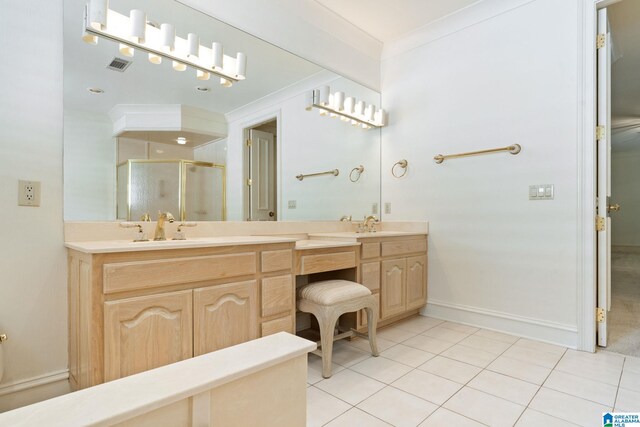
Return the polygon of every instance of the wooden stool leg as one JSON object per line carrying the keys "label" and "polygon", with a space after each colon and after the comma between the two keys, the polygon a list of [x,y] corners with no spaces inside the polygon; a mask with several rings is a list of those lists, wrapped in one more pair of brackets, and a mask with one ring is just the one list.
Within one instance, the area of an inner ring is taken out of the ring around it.
{"label": "wooden stool leg", "polygon": [[376,335],[378,312],[377,308],[374,304],[373,306],[364,308],[367,312],[368,332],[368,337],[371,349],[372,355],[375,357],[379,356],[377,345]]}
{"label": "wooden stool leg", "polygon": [[333,347],[335,326],[338,318],[333,311],[330,309],[325,311],[318,319],[319,323],[321,339],[321,347],[323,368],[322,373],[323,378],[330,378],[332,375],[332,351]]}

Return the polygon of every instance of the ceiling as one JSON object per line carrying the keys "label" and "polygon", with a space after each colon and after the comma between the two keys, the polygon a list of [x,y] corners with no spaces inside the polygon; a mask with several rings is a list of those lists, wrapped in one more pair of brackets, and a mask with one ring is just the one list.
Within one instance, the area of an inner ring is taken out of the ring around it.
{"label": "ceiling", "polygon": [[640,24],[640,1],[634,0],[625,0],[608,7],[608,12],[610,23],[613,47],[611,86],[611,105],[613,126],[613,150],[618,151],[627,151],[640,148]]}
{"label": "ceiling", "polygon": [[399,38],[416,29],[482,0],[395,0],[391,2],[387,0],[315,0],[372,36],[382,42],[388,42]]}

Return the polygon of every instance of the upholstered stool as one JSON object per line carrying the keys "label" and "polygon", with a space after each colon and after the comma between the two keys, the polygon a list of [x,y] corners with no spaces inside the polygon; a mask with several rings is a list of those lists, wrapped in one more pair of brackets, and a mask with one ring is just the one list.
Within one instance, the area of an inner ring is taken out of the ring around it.
{"label": "upholstered stool", "polygon": [[[343,280],[329,280],[312,283],[300,288],[298,292],[297,308],[301,311],[313,314],[318,321],[321,339],[321,355],[323,363],[322,377],[327,378],[332,376],[331,365],[333,342],[339,339],[355,336],[362,336],[368,338],[373,356],[378,356],[376,340],[376,330],[378,314],[378,309],[375,298],[367,287],[354,282]],[[337,319],[344,313],[357,311],[364,308],[367,312],[368,330],[368,335],[361,334],[353,330],[334,335]]]}

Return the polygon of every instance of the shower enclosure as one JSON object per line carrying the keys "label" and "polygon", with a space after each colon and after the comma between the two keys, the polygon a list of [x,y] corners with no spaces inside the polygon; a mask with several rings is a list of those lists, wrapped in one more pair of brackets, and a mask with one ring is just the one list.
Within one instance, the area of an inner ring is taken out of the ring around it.
{"label": "shower enclosure", "polygon": [[226,170],[224,165],[188,160],[142,160],[132,159],[117,165],[117,219],[138,222],[148,213],[153,220],[159,211],[173,213],[176,219],[182,221],[215,221],[226,220]]}

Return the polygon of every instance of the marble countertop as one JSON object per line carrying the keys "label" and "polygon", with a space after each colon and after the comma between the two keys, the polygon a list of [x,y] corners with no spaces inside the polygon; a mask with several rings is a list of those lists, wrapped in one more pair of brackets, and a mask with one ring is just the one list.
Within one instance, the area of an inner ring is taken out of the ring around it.
{"label": "marble countertop", "polygon": [[309,240],[297,240],[295,248],[297,250],[304,250],[317,249],[339,247],[359,246],[361,244],[359,242],[349,241],[327,240],[315,240],[311,239]]}
{"label": "marble countertop", "polygon": [[421,235],[426,235],[426,232],[390,231],[379,231],[375,232],[365,232],[361,233],[351,232],[317,233],[308,234],[310,238],[316,238],[320,239],[324,238],[339,239],[348,239],[352,240],[373,238],[390,237],[397,237]]}
{"label": "marble countertop", "polygon": [[189,238],[186,240],[175,240],[135,242],[130,240],[108,240],[77,242],[66,242],[65,247],[86,253],[108,253],[123,252],[146,251],[188,248],[199,248],[223,246],[250,245],[259,244],[282,243],[289,243],[296,242],[297,239],[289,237],[259,236],[221,236],[217,237],[209,237]]}

